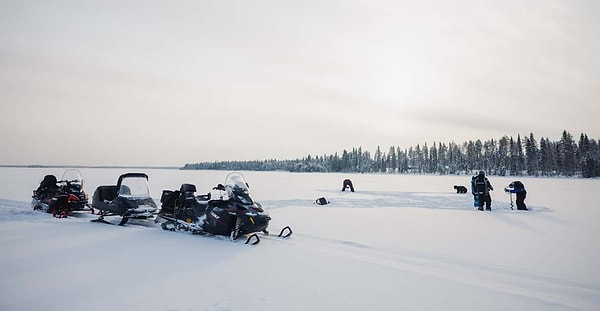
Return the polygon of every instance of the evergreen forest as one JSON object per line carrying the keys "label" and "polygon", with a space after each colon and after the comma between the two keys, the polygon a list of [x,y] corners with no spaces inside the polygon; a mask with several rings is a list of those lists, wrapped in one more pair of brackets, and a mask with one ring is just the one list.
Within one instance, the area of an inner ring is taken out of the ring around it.
{"label": "evergreen forest", "polygon": [[318,172],[398,173],[403,174],[472,174],[479,170],[484,170],[488,175],[511,176],[545,176],[580,177],[587,178],[600,176],[600,148],[597,140],[589,139],[587,135],[582,133],[577,139],[564,129],[559,141],[552,141],[547,138],[536,140],[533,133],[523,139],[519,134],[516,138],[505,136],[499,139],[469,141],[458,144],[454,142],[417,145],[408,149],[392,146],[386,150],[379,147],[372,153],[359,147],[351,150],[343,150],[341,154],[314,156],[309,155],[301,159],[284,160],[221,161],[187,164],[181,169],[210,170],[241,170],[264,171]]}

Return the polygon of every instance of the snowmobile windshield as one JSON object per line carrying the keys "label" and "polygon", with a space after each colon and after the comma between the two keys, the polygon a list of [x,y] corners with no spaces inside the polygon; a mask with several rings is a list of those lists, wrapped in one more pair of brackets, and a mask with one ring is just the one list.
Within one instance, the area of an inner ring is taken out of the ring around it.
{"label": "snowmobile windshield", "polygon": [[118,190],[118,195],[122,197],[133,198],[133,197],[138,198],[146,198],[150,197],[149,185],[147,179],[144,177],[128,177],[122,179],[121,184]]}
{"label": "snowmobile windshield", "polygon": [[253,201],[249,194],[248,184],[246,182],[244,177],[241,173],[235,172],[227,175],[226,181],[225,183],[225,187],[230,198],[234,198],[238,200],[243,204],[253,204]]}
{"label": "snowmobile windshield", "polygon": [[62,176],[61,181],[67,181],[71,183],[77,183],[82,184],[83,182],[83,176],[79,170],[75,169],[69,169],[64,172]]}

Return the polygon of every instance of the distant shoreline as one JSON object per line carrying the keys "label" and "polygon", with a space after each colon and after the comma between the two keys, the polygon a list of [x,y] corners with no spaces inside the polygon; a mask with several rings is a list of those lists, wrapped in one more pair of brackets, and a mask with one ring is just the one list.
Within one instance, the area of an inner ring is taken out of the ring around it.
{"label": "distant shoreline", "polygon": [[87,168],[110,169],[121,169],[125,168],[142,169],[172,169],[181,170],[183,167],[173,166],[129,166],[107,165],[0,165],[0,168]]}

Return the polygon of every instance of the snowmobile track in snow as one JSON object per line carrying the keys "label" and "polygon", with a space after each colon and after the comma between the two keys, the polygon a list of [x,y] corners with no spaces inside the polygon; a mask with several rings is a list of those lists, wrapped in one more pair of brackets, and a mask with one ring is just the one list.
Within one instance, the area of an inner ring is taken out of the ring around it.
{"label": "snowmobile track in snow", "polygon": [[[593,310],[596,305],[595,296],[600,289],[598,285],[578,283],[556,277],[508,266],[487,265],[480,263],[442,256],[425,252],[420,253],[404,251],[400,249],[388,250],[357,242],[324,238],[302,233],[297,233],[296,238],[289,243],[299,246],[303,244],[317,247],[320,251],[355,259],[364,262],[392,269],[416,273],[476,287],[537,300],[547,303],[560,305],[577,310]],[[548,290],[549,286],[553,290]]]}

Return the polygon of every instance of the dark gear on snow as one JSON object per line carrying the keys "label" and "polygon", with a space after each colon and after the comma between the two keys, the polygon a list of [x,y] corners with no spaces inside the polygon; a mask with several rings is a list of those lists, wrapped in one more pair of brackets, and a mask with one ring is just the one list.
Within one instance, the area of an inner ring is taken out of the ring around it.
{"label": "dark gear on snow", "polygon": [[456,193],[467,193],[467,188],[465,186],[455,185],[454,184],[453,188],[456,189]]}
{"label": "dark gear on snow", "polygon": [[321,205],[325,205],[329,203],[329,202],[325,197],[321,197],[315,200],[315,202],[316,204]]}

